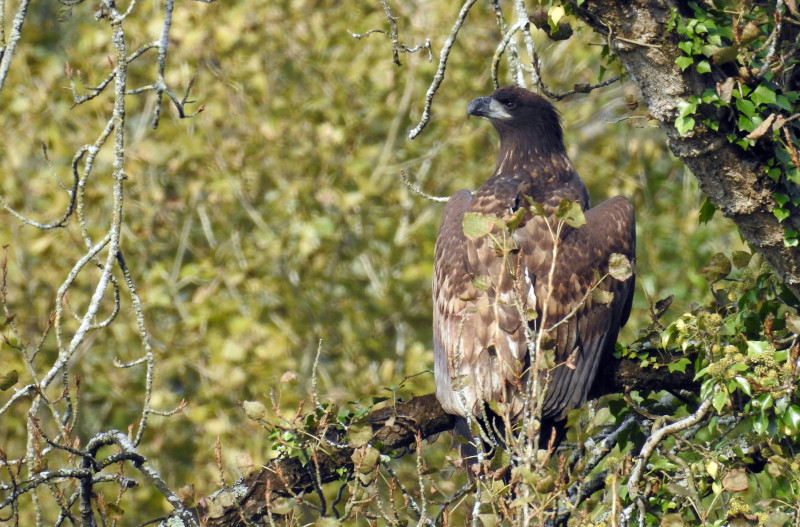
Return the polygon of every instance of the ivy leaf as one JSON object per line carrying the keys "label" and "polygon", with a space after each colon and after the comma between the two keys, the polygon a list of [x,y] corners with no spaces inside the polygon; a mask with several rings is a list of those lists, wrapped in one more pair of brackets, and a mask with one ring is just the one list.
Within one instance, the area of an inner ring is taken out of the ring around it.
{"label": "ivy leaf", "polygon": [[683,100],[678,103],[679,117],[686,117],[692,115],[696,112],[697,108],[697,98],[692,98],[695,100]]}
{"label": "ivy leaf", "polygon": [[751,387],[749,381],[745,378],[740,376],[736,376],[733,380],[738,386],[742,391],[744,393],[749,396],[752,396],[752,392]]}
{"label": "ivy leaf", "polygon": [[784,245],[787,247],[795,247],[800,245],[800,241],[798,237],[799,232],[787,226],[784,235]]}
{"label": "ivy leaf", "polygon": [[785,424],[789,427],[794,430],[800,429],[800,407],[793,404],[787,408],[783,416],[783,420]]}
{"label": "ivy leaf", "polygon": [[720,390],[714,394],[713,401],[712,399],[712,404],[718,413],[722,413],[722,411],[728,402],[728,394],[724,391]]}
{"label": "ivy leaf", "polygon": [[779,206],[783,207],[790,199],[788,195],[780,193],[776,193],[772,195],[776,202],[778,202]]}
{"label": "ivy leaf", "polygon": [[682,50],[682,51],[688,55],[692,55],[693,53],[694,42],[690,40],[684,40],[679,43],[677,47]]}
{"label": "ivy leaf", "polygon": [[711,68],[709,62],[706,60],[702,60],[697,64],[696,68],[699,74],[700,73],[709,73],[711,72]]}
{"label": "ivy leaf", "polygon": [[676,59],[675,62],[681,69],[681,70],[685,70],[686,69],[694,63],[693,58],[689,56],[681,56]]}
{"label": "ivy leaf", "polygon": [[677,129],[680,135],[684,135],[687,132],[693,129],[695,125],[695,120],[691,117],[678,117],[675,122],[676,129]]}
{"label": "ivy leaf", "polygon": [[750,96],[750,98],[756,105],[767,104],[776,104],[777,101],[775,92],[765,84],[759,84],[755,89]]}
{"label": "ivy leaf", "polygon": [[783,221],[790,216],[790,212],[787,210],[779,207],[775,207],[773,210],[774,215],[777,219],[779,223]]}
{"label": "ivy leaf", "polygon": [[472,212],[466,212],[463,217],[462,226],[464,235],[471,239],[475,239],[483,237],[489,234],[497,224],[503,225],[502,220],[496,216],[489,214],[484,214]]}
{"label": "ivy leaf", "polygon": [[618,253],[613,253],[609,258],[608,271],[611,276],[617,280],[622,281],[628,280],[632,276],[633,272],[631,263],[625,255]]}
{"label": "ivy leaf", "polygon": [[692,362],[688,358],[684,357],[677,361],[671,362],[668,366],[668,372],[673,373],[677,371],[681,373],[685,373],[686,367]]}
{"label": "ivy leaf", "polygon": [[736,109],[740,112],[746,117],[751,118],[755,113],[755,105],[751,101],[744,99],[736,99]]}
{"label": "ivy leaf", "polygon": [[768,427],[769,422],[767,417],[763,413],[753,418],[753,427],[754,431],[758,434],[764,434]]}

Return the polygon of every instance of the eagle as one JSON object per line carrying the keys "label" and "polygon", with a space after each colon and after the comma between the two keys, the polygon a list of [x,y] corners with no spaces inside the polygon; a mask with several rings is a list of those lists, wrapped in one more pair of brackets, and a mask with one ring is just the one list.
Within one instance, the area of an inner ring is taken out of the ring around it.
{"label": "eagle", "polygon": [[[520,87],[508,86],[470,102],[466,114],[487,118],[499,134],[500,144],[494,173],[476,191],[460,190],[449,198],[442,215],[435,246],[433,286],[433,320],[436,396],[446,412],[458,416],[455,431],[474,443],[468,424],[470,417],[487,429],[487,416],[502,428],[503,423],[519,424],[526,411],[525,395],[533,367],[539,367],[539,378],[548,380],[542,401],[528,399],[528,409],[535,403],[541,408],[540,445],[554,447],[564,438],[567,413],[587,400],[601,363],[613,352],[619,331],[629,317],[634,287],[632,273],[612,272],[609,261],[632,263],[635,258],[635,229],[633,205],[619,195],[590,208],[588,191],[566,154],[559,112],[543,97]],[[474,444],[461,447],[463,458],[476,452]],[[532,357],[538,349],[551,360]],[[568,222],[571,212],[585,220]]]}

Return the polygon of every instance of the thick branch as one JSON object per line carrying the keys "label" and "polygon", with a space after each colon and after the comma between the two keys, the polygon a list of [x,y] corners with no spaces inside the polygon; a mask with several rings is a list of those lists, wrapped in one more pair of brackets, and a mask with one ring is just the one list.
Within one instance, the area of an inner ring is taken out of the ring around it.
{"label": "thick branch", "polygon": [[775,185],[765,174],[765,164],[754,155],[728,142],[723,133],[714,131],[700,124],[684,136],[680,135],[673,124],[678,114],[678,104],[693,95],[701,95],[706,88],[715,88],[711,75],[699,75],[693,67],[682,71],[674,62],[682,54],[677,47],[677,36],[667,29],[670,13],[675,4],[666,0],[635,0],[628,2],[609,0],[588,0],[576,8],[583,20],[607,38],[613,51],[639,87],[650,114],[658,120],[667,133],[669,146],[674,154],[681,159],[696,177],[702,190],[724,215],[735,222],[746,241],[755,247],[794,294],[800,299],[800,250],[784,246],[784,229],[791,225],[781,225],[773,214]]}
{"label": "thick branch", "polygon": [[[351,446],[339,448],[327,445],[317,452],[316,465],[310,463],[304,466],[296,458],[278,458],[262,469],[233,485],[201,500],[196,510],[203,526],[231,527],[248,525],[245,521],[255,521],[265,516],[269,506],[276,498],[304,493],[313,490],[318,477],[323,484],[340,479],[337,469],[345,468],[350,473],[354,467],[352,458],[357,448]],[[398,404],[373,411],[368,418],[375,432],[370,444],[377,446],[384,453],[395,453],[415,443],[417,431],[425,439],[442,432],[452,430],[454,423],[453,416],[445,413],[434,394],[427,394]],[[697,391],[698,385],[693,381],[694,373],[689,367],[685,373],[668,373],[664,370],[642,369],[638,360],[613,360],[606,363],[599,375],[605,382],[594,390],[593,397],[633,390],[646,391],[668,389],[685,389]],[[339,443],[347,444],[346,438]]]}

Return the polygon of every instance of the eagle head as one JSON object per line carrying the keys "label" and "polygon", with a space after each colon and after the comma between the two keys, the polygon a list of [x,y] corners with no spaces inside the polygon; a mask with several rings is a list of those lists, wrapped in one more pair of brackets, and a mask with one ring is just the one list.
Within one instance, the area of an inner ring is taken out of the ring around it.
{"label": "eagle head", "polygon": [[563,134],[560,117],[554,106],[542,96],[517,86],[506,86],[498,89],[489,96],[476,98],[469,103],[466,114],[487,118],[499,133],[502,143],[525,143],[538,146],[543,150],[564,151]]}

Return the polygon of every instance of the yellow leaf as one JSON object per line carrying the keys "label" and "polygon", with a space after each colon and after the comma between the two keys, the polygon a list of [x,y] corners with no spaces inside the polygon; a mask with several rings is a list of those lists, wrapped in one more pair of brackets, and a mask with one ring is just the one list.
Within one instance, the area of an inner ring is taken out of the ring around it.
{"label": "yellow leaf", "polygon": [[548,11],[548,17],[552,20],[553,24],[558,24],[561,18],[565,15],[565,11],[564,7],[560,5],[556,5],[551,7]]}

